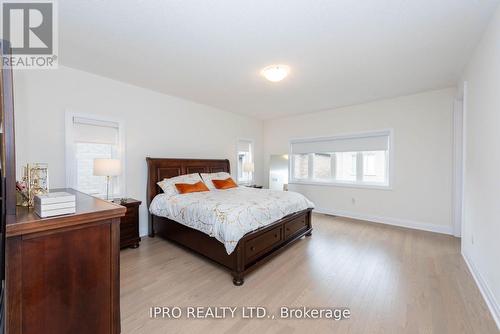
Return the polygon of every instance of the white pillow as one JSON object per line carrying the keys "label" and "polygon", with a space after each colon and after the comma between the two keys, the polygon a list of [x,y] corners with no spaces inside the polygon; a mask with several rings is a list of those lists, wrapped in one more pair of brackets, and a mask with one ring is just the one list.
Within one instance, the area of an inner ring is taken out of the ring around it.
{"label": "white pillow", "polygon": [[198,182],[203,181],[198,173],[194,173],[192,174],[181,175],[176,177],[165,179],[157,183],[166,195],[170,197],[179,193],[175,185],[177,183],[184,183],[193,184]]}
{"label": "white pillow", "polygon": [[213,183],[212,180],[225,180],[231,177],[230,173],[224,172],[219,172],[217,173],[201,173],[201,176],[203,180],[209,189],[216,189],[216,188]]}

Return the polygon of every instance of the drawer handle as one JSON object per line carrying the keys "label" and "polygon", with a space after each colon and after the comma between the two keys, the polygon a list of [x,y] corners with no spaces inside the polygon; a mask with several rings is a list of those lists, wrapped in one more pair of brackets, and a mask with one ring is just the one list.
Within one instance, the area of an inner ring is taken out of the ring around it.
{"label": "drawer handle", "polygon": [[274,237],[277,238],[278,238],[278,234],[275,234]]}
{"label": "drawer handle", "polygon": [[250,251],[254,251],[255,250],[254,246],[251,246],[250,249]]}
{"label": "drawer handle", "polygon": [[286,228],[287,231],[290,231],[290,228]]}

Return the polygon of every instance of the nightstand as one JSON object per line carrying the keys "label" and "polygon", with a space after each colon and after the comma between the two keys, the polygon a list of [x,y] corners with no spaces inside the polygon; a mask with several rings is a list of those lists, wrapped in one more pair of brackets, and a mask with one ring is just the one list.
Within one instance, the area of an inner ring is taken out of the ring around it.
{"label": "nightstand", "polygon": [[246,187],[261,189],[264,187],[261,185],[246,185]]}
{"label": "nightstand", "polygon": [[122,202],[119,200],[113,201],[117,204],[119,204],[127,208],[125,216],[121,217],[120,222],[120,248],[130,247],[135,248],[139,247],[141,239],[139,235],[139,207],[142,202],[131,198],[127,198],[126,200]]}

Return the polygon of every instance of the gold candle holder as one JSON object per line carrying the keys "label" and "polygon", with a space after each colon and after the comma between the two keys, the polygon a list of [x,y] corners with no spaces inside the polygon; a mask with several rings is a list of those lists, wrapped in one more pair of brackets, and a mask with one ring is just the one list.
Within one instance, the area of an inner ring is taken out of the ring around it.
{"label": "gold candle holder", "polygon": [[48,164],[44,163],[35,163],[31,164],[27,164],[24,168],[24,172],[23,181],[25,181],[27,186],[27,192],[28,196],[27,205],[29,207],[33,207],[34,196],[40,194],[44,194],[48,193],[49,189],[49,183]]}

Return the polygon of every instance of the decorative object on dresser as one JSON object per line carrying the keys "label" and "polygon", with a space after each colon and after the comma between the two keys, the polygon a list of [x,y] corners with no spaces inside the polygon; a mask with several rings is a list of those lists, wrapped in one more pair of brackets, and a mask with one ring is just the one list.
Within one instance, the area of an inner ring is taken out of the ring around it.
{"label": "decorative object on dresser", "polygon": [[[231,272],[233,279],[233,284],[238,286],[244,284],[244,275],[268,261],[272,257],[287,248],[285,247],[305,236],[312,236],[312,221],[311,217],[312,207],[304,210],[290,214],[270,224],[246,234],[239,241],[234,251],[228,255],[223,243],[204,233],[167,218],[149,214],[149,234],[151,238],[157,235],[181,245],[216,262]],[[154,197],[162,191],[157,183],[162,180],[192,173],[211,173],[230,172],[229,160],[187,159],[146,158],[148,169],[147,196],[148,210]]]}
{"label": "decorative object on dresser", "polygon": [[23,206],[33,207],[34,203],[34,198],[36,195],[45,194],[49,192],[49,185],[48,164],[44,163],[31,163],[33,164],[28,164],[23,168],[24,174],[21,182],[18,182],[18,186],[17,190],[28,202],[24,201],[20,204]]}
{"label": "decorative object on dresser", "polygon": [[47,218],[41,218],[34,214],[33,208],[17,207],[16,220],[6,226],[6,291],[8,332],[28,334],[33,333],[120,333],[119,252],[119,223],[126,210],[122,206],[90,196],[72,189],[59,189],[58,192],[66,192],[76,196],[76,214]]}
{"label": "decorative object on dresser", "polygon": [[123,206],[127,208],[126,214],[120,220],[120,248],[130,247],[133,248],[138,248],[140,243],[141,239],[139,235],[139,207],[142,202],[131,198],[115,200],[114,203],[118,203]]}
{"label": "decorative object on dresser", "polygon": [[29,195],[27,182],[23,181],[16,181],[16,205],[28,207],[29,205]]}
{"label": "decorative object on dresser", "polygon": [[43,218],[66,214],[71,214],[76,212],[76,199],[75,195],[65,192],[53,192],[49,193],[40,195],[36,195],[34,199],[35,213],[39,216]]}
{"label": "decorative object on dresser", "polygon": [[119,159],[94,159],[93,172],[95,176],[106,176],[106,200],[109,200],[109,193],[110,183],[111,177],[118,176],[121,174],[121,165]]}

